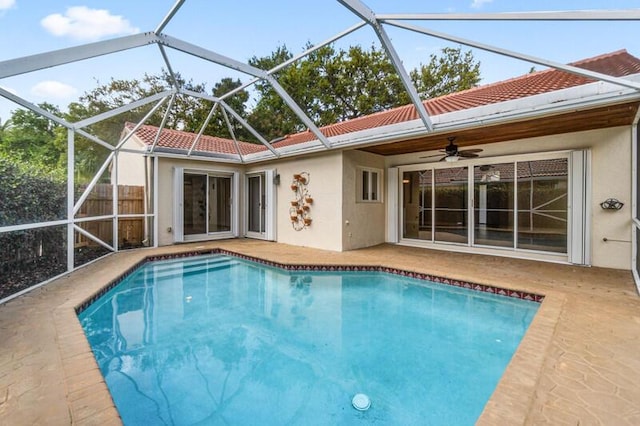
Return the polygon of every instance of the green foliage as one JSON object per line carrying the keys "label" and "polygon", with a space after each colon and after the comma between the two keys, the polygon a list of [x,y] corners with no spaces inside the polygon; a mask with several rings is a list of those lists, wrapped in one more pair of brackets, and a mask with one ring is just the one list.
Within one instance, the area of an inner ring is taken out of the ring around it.
{"label": "green foliage", "polygon": [[442,48],[442,56],[431,54],[429,63],[425,65],[421,64],[418,69],[412,70],[410,73],[411,78],[422,99],[427,99],[461,91],[477,86],[480,81],[480,63],[474,61],[473,55],[471,51],[462,52],[460,48],[447,48]]}
{"label": "green foliage", "polygon": [[[372,45],[368,50],[356,45],[344,50],[337,50],[331,46],[326,46],[273,74],[278,82],[317,125],[323,126],[408,104],[410,99],[396,71],[385,52]],[[422,98],[426,99],[474,87],[480,80],[479,63],[474,61],[472,53],[468,51],[463,53],[460,49],[444,48],[441,56],[431,55],[429,63],[411,71],[410,75]],[[249,123],[268,139],[305,130],[300,120],[266,81],[255,85],[260,98],[249,116]],[[286,46],[280,46],[268,56],[251,58],[249,64],[267,70],[289,59],[293,56]]]}
{"label": "green foliage", "polygon": [[[58,220],[64,217],[66,212],[66,187],[63,176],[56,170],[48,171],[39,166],[24,163],[10,159],[4,154],[0,154],[0,174],[2,181],[0,188],[0,226]],[[31,285],[66,271],[66,226],[56,226],[4,233],[0,233],[0,298],[5,297]]]}
{"label": "green foliage", "polygon": [[58,220],[64,217],[66,212],[66,187],[64,173],[59,169],[52,169],[48,170],[41,166],[14,160],[4,154],[0,154],[0,176],[2,176],[2,185],[0,185],[0,226]]}
{"label": "green foliage", "polygon": [[[232,136],[220,106],[218,105],[205,130],[206,134],[212,135],[225,138],[231,138]],[[242,90],[237,93],[225,99],[224,102],[243,118],[246,118],[246,104],[249,99],[249,95],[246,90]],[[212,95],[216,97],[220,97],[242,85],[242,82],[238,79],[235,80],[227,77],[216,83],[212,90]],[[206,109],[202,107],[198,112],[198,116],[194,116],[191,122],[186,123],[185,130],[189,128],[193,128],[192,132],[199,131],[207,116],[212,105],[207,105]],[[248,131],[228,113],[226,113],[234,135],[241,140],[250,141],[252,137]]]}
{"label": "green foliage", "polygon": [[[409,99],[391,63],[384,52],[372,46],[368,51],[357,45],[345,50],[336,50],[330,46],[326,46],[274,74],[279,83],[302,109],[317,125],[322,126],[376,112],[408,103]],[[268,139],[303,130],[304,128],[300,120],[279,96],[274,88],[265,82],[255,86],[260,95],[259,101],[249,117],[250,123]],[[252,65],[264,69],[269,69],[292,57],[286,46],[281,46],[269,56],[260,58],[254,57],[248,62]]]}
{"label": "green foliage", "polygon": [[[60,130],[61,126],[50,120],[32,111],[22,109],[18,109],[12,112],[12,117],[0,129],[0,153],[4,154],[23,162],[28,162],[45,167],[57,167],[63,160],[66,154],[66,141],[61,145],[56,138],[56,132]],[[45,110],[59,116],[63,115],[56,106],[46,103],[38,105]]]}

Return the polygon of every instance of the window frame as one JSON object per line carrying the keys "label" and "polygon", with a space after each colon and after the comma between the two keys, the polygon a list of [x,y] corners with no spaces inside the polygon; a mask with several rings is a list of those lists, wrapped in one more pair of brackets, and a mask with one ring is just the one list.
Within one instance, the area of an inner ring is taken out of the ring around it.
{"label": "window frame", "polygon": [[[356,201],[360,203],[383,203],[383,198],[382,184],[383,180],[383,170],[378,168],[357,166],[356,171],[357,169],[356,190]],[[375,179],[371,178],[375,174]],[[367,198],[363,197],[366,193]],[[365,180],[365,174],[367,177]]]}
{"label": "window frame", "polygon": [[[396,224],[398,235],[398,243],[402,245],[434,248],[446,250],[507,256],[520,258],[544,260],[565,263],[574,263],[572,256],[576,248],[570,240],[574,235],[575,228],[574,199],[570,199],[567,208],[568,219],[567,228],[567,253],[533,250],[515,247],[506,248],[480,245],[476,243],[472,235],[467,243],[445,243],[427,239],[406,238],[403,234],[404,224],[404,196],[402,184],[404,173],[429,169],[430,170],[460,166],[460,163],[428,162],[397,166],[398,174],[398,182],[396,191],[398,192],[397,213],[398,218]],[[574,166],[574,154],[586,151],[585,167],[589,167],[588,150],[560,150],[548,152],[519,154],[471,159],[464,160],[464,165],[469,167],[471,175],[474,165],[527,161],[532,161],[562,158],[568,158],[568,173],[569,191],[584,190],[584,197],[589,197],[590,186],[579,188],[572,173]],[[588,208],[584,213],[587,231],[590,223]],[[583,236],[585,244],[590,244],[590,236],[588,232]],[[474,201],[471,191],[469,191],[470,199],[468,204],[472,206]],[[577,264],[590,264],[590,259],[586,258]],[[472,230],[475,224],[472,219],[468,228]]]}

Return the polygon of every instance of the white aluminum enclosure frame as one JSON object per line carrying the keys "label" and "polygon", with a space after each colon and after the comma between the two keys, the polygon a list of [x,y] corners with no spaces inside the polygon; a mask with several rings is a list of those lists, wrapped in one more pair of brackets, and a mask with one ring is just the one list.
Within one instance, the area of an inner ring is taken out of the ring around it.
{"label": "white aluminum enclosure frame", "polygon": [[[214,102],[213,108],[220,108],[230,129],[229,115],[246,128],[268,149],[264,153],[243,155],[234,134],[236,154],[204,157],[199,157],[193,149],[198,139],[186,155],[160,153],[156,151],[158,137],[165,124],[164,119],[151,151],[139,150],[140,155],[150,155],[154,165],[153,212],[145,214],[145,218],[154,220],[153,242],[157,245],[158,227],[157,215],[158,207],[158,159],[159,155],[240,164],[245,164],[330,149],[342,149],[382,140],[380,135],[371,134],[366,141],[348,138],[328,138],[276,80],[274,74],[317,50],[365,27],[371,27],[396,70],[420,117],[421,126],[405,134],[418,136],[440,131],[451,131],[470,125],[466,122],[456,123],[434,122],[427,112],[403,65],[395,47],[385,30],[386,25],[429,36],[462,44],[501,55],[607,82],[620,88],[618,98],[640,99],[640,81],[613,77],[450,35],[402,22],[407,20],[427,22],[436,21],[640,21],[640,9],[501,13],[455,13],[377,14],[360,0],[337,0],[341,5],[358,18],[358,22],[352,26],[269,70],[263,70],[204,48],[165,34],[165,28],[188,1],[177,0],[155,29],[150,31],[4,61],[0,61],[0,84],[3,79],[89,59],[156,44],[174,84],[172,89],[75,123],[71,123],[0,87],[0,96],[42,116],[68,129],[67,148],[67,217],[61,220],[18,225],[0,226],[0,233],[62,225],[67,226],[68,272],[74,269],[73,241],[75,232],[86,232],[77,225],[83,221],[108,218],[117,222],[120,216],[116,210],[112,215],[99,218],[79,219],[74,215],[110,162],[121,152],[136,152],[123,147],[127,137],[114,146],[85,130],[88,126],[155,102],[154,111],[167,103],[172,104],[176,96],[196,96]],[[259,81],[268,82],[298,118],[314,135],[316,139],[299,147],[274,147],[224,101]],[[174,49],[253,77],[240,86],[217,98],[176,88],[175,73],[165,49]],[[74,154],[76,133],[110,151],[109,156],[76,204],[74,197]],[[633,149],[637,150],[638,117],[635,118],[633,134]],[[634,239],[640,231],[640,221],[634,213],[633,221]],[[97,241],[103,246],[118,252],[117,243],[112,246],[103,241]],[[634,243],[634,276],[640,284],[635,262],[636,247]],[[637,155],[634,155],[634,173],[637,174]],[[117,205],[117,191],[114,191],[114,205]],[[206,121],[199,130],[200,136],[206,126]],[[634,179],[634,198],[638,189]],[[143,120],[135,124],[136,128],[144,124]],[[387,135],[391,140],[399,135]],[[537,112],[523,111],[523,115]],[[597,102],[596,97],[588,102]],[[394,183],[390,177],[388,184]]]}

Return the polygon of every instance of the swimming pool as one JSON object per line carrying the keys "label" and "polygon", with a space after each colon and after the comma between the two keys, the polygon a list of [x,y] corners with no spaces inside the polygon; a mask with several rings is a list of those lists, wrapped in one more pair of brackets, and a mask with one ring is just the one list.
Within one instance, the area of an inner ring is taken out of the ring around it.
{"label": "swimming pool", "polygon": [[[146,263],[79,314],[80,318],[103,375],[125,424],[408,424],[473,424],[488,400],[539,305],[533,302],[440,285],[380,272],[331,272],[287,271],[224,255],[213,255]],[[368,396],[372,405],[365,412],[354,409],[351,399],[360,392]]]}

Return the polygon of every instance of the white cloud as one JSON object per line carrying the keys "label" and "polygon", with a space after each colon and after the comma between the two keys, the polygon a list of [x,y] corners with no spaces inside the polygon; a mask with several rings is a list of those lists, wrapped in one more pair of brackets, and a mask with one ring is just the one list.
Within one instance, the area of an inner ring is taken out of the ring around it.
{"label": "white cloud", "polygon": [[95,40],[107,36],[125,35],[138,33],[139,29],[131,25],[129,21],[118,15],[112,15],[107,9],[91,9],[85,6],[69,7],[64,15],[58,13],[49,15],[41,20],[41,25],[52,34],[56,36],[69,36],[75,39],[82,40]]}
{"label": "white cloud", "polygon": [[78,92],[77,89],[67,84],[57,81],[47,80],[49,81],[41,81],[31,88],[31,93],[36,96],[43,98],[67,99],[73,97]]}
{"label": "white cloud", "polygon": [[471,6],[473,8],[477,9],[482,8],[484,4],[487,4],[493,2],[493,0],[473,0]]}
{"label": "white cloud", "polygon": [[0,0],[0,10],[6,10],[12,8],[14,5],[15,7],[15,0]]}

